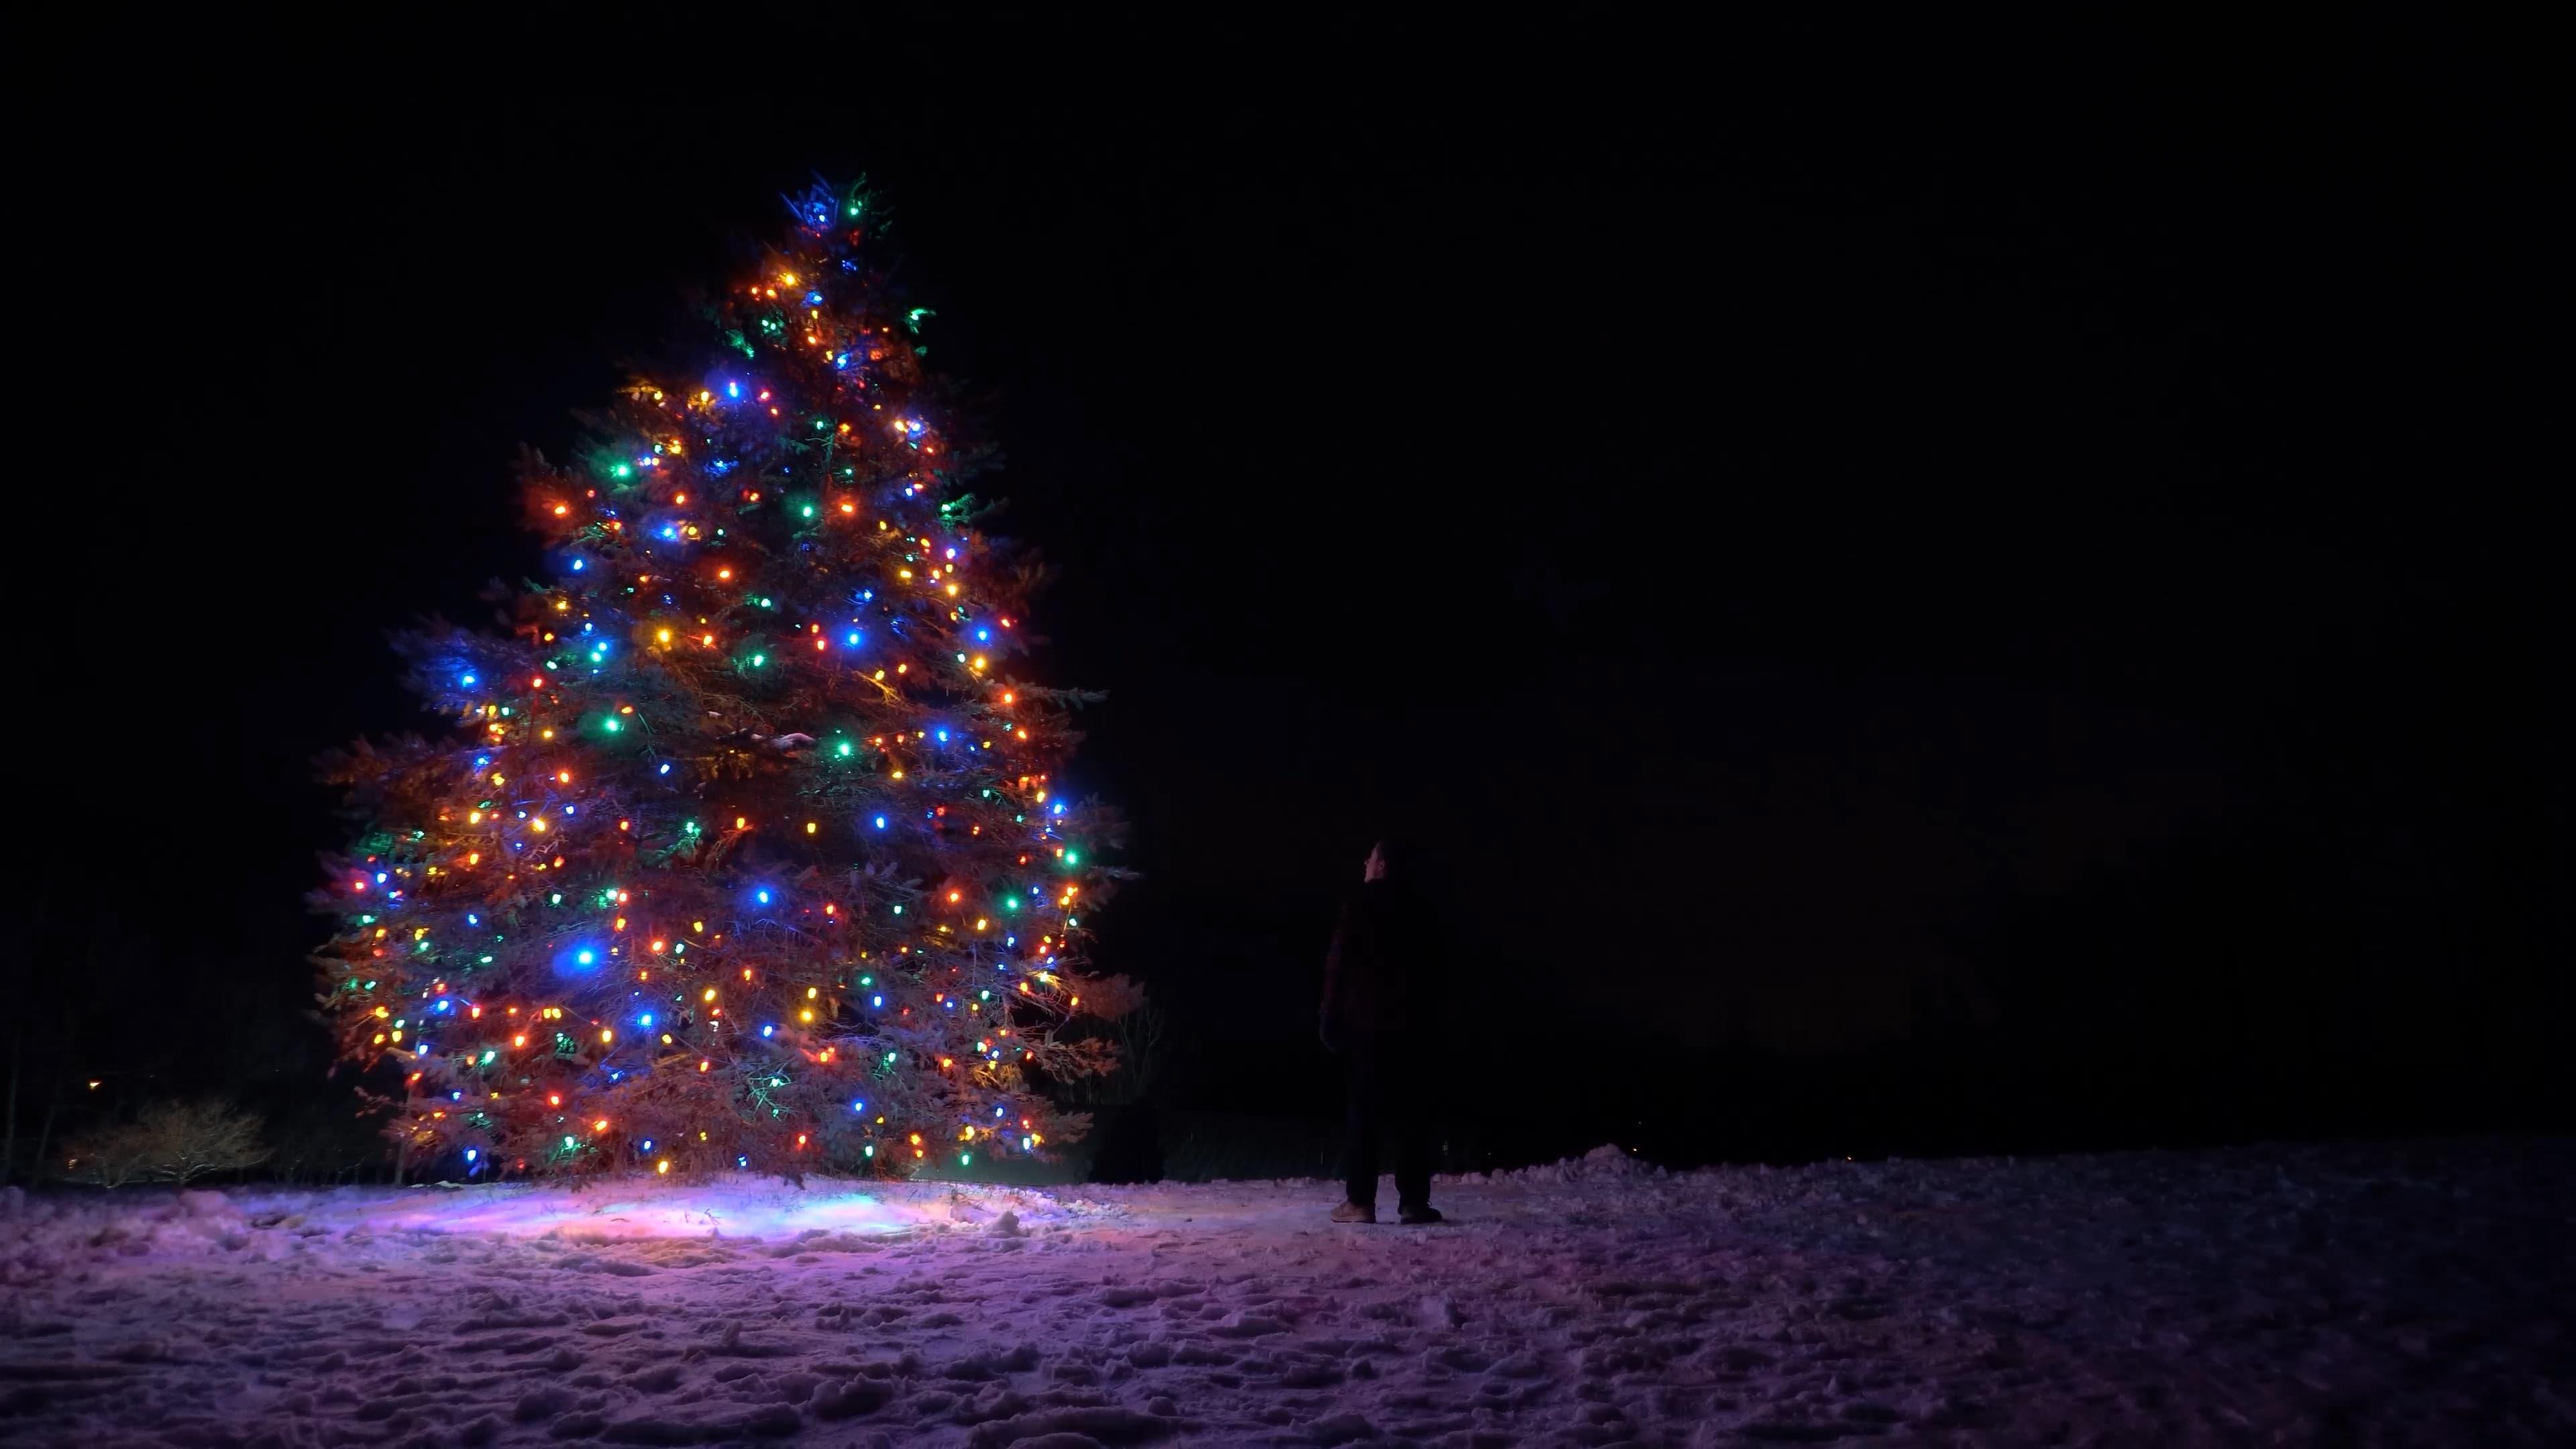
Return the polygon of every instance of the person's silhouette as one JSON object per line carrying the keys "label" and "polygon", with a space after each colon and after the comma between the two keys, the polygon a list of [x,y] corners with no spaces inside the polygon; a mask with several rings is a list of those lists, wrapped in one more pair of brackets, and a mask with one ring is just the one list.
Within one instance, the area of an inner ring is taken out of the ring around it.
{"label": "person's silhouette", "polygon": [[1442,1215],[1428,1204],[1430,1055],[1444,964],[1437,921],[1397,842],[1382,836],[1365,862],[1362,885],[1344,903],[1325,965],[1319,1036],[1327,1049],[1341,1053],[1347,1065],[1346,1200],[1331,1213],[1336,1222],[1374,1222],[1380,1138],[1391,1135],[1401,1223],[1438,1223]]}

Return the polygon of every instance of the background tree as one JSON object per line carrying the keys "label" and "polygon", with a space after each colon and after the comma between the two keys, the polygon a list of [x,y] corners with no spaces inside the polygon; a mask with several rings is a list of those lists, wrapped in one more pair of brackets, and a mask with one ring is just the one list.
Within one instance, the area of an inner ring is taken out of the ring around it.
{"label": "background tree", "polygon": [[706,311],[715,341],[692,365],[633,379],[569,466],[524,463],[526,507],[556,577],[507,597],[506,638],[435,624],[398,636],[413,689],[461,728],[438,739],[359,745],[326,763],[368,823],[316,899],[341,925],[318,958],[345,1055],[397,1062],[405,1085],[388,1127],[415,1160],[449,1154],[466,1170],[910,1168],[941,1154],[1043,1153],[1083,1127],[1039,1089],[1109,1069],[1116,1055],[1100,1032],[1057,1033],[1075,1013],[1115,1016],[1134,1002],[1132,987],[1079,975],[1087,917],[1118,874],[1098,857],[1120,829],[1110,811],[1071,800],[1057,774],[1079,738],[1067,715],[1085,696],[1020,680],[1011,665],[1028,646],[1034,560],[984,532],[964,481],[986,460],[951,392],[922,371],[922,308],[905,305],[869,254],[877,217],[864,189],[820,186],[793,200],[794,231]]}

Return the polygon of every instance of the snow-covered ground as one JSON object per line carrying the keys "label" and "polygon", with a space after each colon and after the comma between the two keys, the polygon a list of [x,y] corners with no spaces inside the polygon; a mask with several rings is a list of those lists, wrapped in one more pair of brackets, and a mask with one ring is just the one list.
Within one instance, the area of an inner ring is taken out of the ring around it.
{"label": "snow-covered ground", "polygon": [[21,1198],[0,1192],[0,1443],[98,1445],[800,1442],[1077,1449],[1091,1444],[1717,1444],[1874,1439],[1949,1444],[2527,1444],[2576,1442],[2576,1146],[2562,1142],[2315,1148],[1658,1173],[1611,1149],[1556,1167],[1438,1184],[1449,1225],[1331,1225],[1332,1186],[1311,1182],[1037,1190],[755,1182]]}

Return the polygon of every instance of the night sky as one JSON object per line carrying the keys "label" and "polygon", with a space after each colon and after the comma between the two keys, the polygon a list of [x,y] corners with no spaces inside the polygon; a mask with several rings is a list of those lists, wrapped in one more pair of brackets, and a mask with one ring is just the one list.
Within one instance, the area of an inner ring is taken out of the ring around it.
{"label": "night sky", "polygon": [[309,761],[354,735],[436,727],[396,689],[384,634],[420,614],[483,620],[482,584],[535,573],[508,469],[522,443],[560,456],[630,360],[664,356],[691,288],[722,286],[813,172],[877,182],[938,366],[988,391],[1007,467],[981,485],[1062,573],[1040,604],[1043,678],[1109,690],[1071,783],[1127,809],[1138,882],[1099,918],[1101,967],[1142,977],[1175,1019],[1167,1110],[1317,1118],[1335,1110],[1311,1021],[1323,939],[1377,820],[1399,819],[1433,848],[1460,976],[1454,1130],[1516,1157],[1617,1137],[1678,1157],[1989,1150],[2555,1125],[2569,1033],[2564,545],[2540,288],[2546,190],[2529,87],[2482,42],[2337,20],[2302,34],[1804,35],[1798,75],[1711,38],[1527,28],[1410,33],[1340,22],[1226,36],[1051,23],[711,39],[704,19],[645,23],[605,50],[574,34],[418,35],[335,60],[235,33],[154,55],[135,112],[92,92],[57,118],[102,147],[44,160],[22,293],[20,427],[51,433],[46,390],[79,395],[24,491],[50,584],[18,616],[53,681],[21,692],[19,772],[39,780],[45,897],[16,957],[39,985],[21,1019],[129,1096],[215,1085],[272,1106],[341,1092],[307,1005],[314,855],[343,834]]}

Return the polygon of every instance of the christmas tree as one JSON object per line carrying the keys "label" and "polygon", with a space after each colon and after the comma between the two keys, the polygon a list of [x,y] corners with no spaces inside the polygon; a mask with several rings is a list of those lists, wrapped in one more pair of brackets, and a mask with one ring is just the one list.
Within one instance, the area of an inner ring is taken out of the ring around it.
{"label": "christmas tree", "polygon": [[555,579],[507,597],[508,637],[434,624],[397,636],[413,690],[459,726],[441,739],[358,745],[327,763],[368,825],[315,900],[340,926],[317,957],[345,1056],[401,1074],[388,1129],[412,1156],[463,1172],[912,1170],[930,1161],[1047,1153],[1086,1125],[1049,1105],[1046,1085],[1111,1069],[1113,1052],[1079,1022],[1133,1005],[1131,986],[1082,976],[1086,918],[1118,875],[1099,858],[1120,828],[1106,809],[1068,799],[1058,774],[1078,740],[1068,713],[1088,697],[1014,677],[1027,646],[1034,560],[977,527],[984,511],[962,486],[988,457],[916,343],[927,309],[906,306],[871,256],[875,205],[864,189],[821,186],[795,199],[789,239],[709,310],[714,336],[692,370],[631,381],[570,466],[523,465],[526,506]]}

